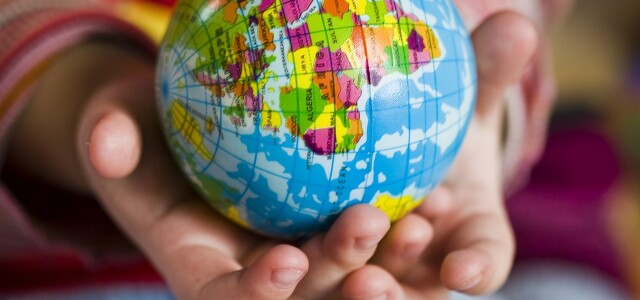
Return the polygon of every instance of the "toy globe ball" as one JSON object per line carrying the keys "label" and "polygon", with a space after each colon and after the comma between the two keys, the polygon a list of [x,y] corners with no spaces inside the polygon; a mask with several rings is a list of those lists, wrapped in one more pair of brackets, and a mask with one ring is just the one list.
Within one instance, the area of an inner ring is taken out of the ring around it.
{"label": "toy globe ball", "polygon": [[395,221],[417,206],[443,178],[460,147],[475,104],[476,85],[475,62],[469,36],[451,0],[183,0],[178,3],[160,50],[157,80],[159,110],[170,147],[179,164],[204,198],[222,214],[242,225],[264,235],[288,239],[302,238],[328,228],[340,213],[353,204],[366,203],[378,207]]}

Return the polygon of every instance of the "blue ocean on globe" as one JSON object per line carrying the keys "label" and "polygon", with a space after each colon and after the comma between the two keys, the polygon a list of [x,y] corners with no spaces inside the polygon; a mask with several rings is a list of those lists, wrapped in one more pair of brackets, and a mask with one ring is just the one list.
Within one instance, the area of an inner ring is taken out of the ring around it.
{"label": "blue ocean on globe", "polygon": [[470,38],[451,0],[235,0],[227,1],[187,0],[179,2],[161,48],[158,64],[158,105],[168,142],[177,161],[203,197],[222,214],[245,227],[267,236],[290,239],[306,237],[328,228],[344,209],[354,204],[367,203],[380,208],[393,220],[397,220],[419,205],[444,178],[461,146],[475,105],[476,87],[475,62]]}

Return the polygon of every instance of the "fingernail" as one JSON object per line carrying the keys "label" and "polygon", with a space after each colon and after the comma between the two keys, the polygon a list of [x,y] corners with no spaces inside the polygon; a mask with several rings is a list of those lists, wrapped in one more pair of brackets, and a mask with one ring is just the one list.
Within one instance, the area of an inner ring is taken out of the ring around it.
{"label": "fingernail", "polygon": [[460,288],[457,289],[457,291],[466,291],[474,287],[479,284],[482,278],[482,276],[483,275],[479,274],[474,277],[473,277],[469,280],[463,284],[461,284]]}
{"label": "fingernail", "polygon": [[293,268],[289,268],[287,269],[277,269],[272,272],[271,279],[274,284],[279,288],[285,289],[293,286],[299,282],[305,274],[305,272],[301,270]]}
{"label": "fingernail", "polygon": [[371,250],[371,249],[376,247],[380,241],[381,241],[382,237],[364,237],[362,238],[356,238],[355,241],[355,247],[359,250],[365,251],[366,250]]}

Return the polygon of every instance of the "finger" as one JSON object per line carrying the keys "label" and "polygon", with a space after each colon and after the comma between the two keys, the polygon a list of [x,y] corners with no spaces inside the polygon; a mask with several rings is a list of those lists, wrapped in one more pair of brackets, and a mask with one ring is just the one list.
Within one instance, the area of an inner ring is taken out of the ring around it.
{"label": "finger", "polygon": [[[447,237],[449,250],[442,264],[440,277],[444,285],[448,288],[474,294],[491,292],[503,284],[511,267],[514,250],[513,238],[501,199],[500,174],[497,174],[499,134],[503,93],[508,87],[517,82],[535,50],[537,42],[536,33],[532,25],[517,13],[504,12],[495,15],[485,21],[474,33],[473,38],[478,65],[478,104],[474,121],[478,126],[472,128],[465,145],[484,144],[486,158],[473,162],[460,160],[462,166],[473,164],[479,170],[483,170],[483,175],[474,174],[469,185],[457,188],[453,182],[456,199],[476,200],[479,194],[483,197],[481,202],[468,201],[457,204],[455,215],[452,215],[447,226],[452,226],[445,232],[456,232],[455,236]],[[461,153],[460,159],[477,159],[477,155],[469,153]],[[470,171],[462,169],[457,170],[455,165],[452,171],[466,172],[468,176]],[[477,150],[463,146],[462,152]]]}
{"label": "finger", "polygon": [[425,280],[412,286],[408,286],[401,283],[384,269],[378,266],[372,265],[367,265],[350,274],[345,280],[341,289],[341,294],[342,298],[355,300],[366,299],[392,299],[396,300],[409,299],[421,300],[424,299],[447,299],[448,291],[440,286],[438,282],[430,281],[425,277]]}
{"label": "finger", "polygon": [[407,299],[399,283],[395,280],[393,276],[380,267],[372,265],[367,265],[350,274],[345,280],[341,290],[341,294],[342,298],[350,300],[379,299]]}
{"label": "finger", "polygon": [[[469,170],[466,166],[474,165],[474,170],[484,170],[483,178],[502,178],[501,169],[494,166],[501,160],[502,146],[502,128],[504,100],[509,90],[516,84],[530,61],[537,46],[537,34],[532,24],[521,16],[512,12],[503,12],[495,15],[485,21],[473,34],[474,47],[476,54],[478,81],[477,101],[475,113],[458,157],[448,174],[448,178],[457,178],[468,175]],[[482,145],[486,153],[491,153],[491,157],[480,160],[476,158],[478,151],[477,145]],[[450,185],[456,191],[457,180],[447,180],[445,185]],[[509,141],[509,152],[513,153],[513,143]],[[501,181],[495,181],[495,185],[501,185]]]}
{"label": "finger", "polygon": [[[83,115],[78,136],[78,146],[84,171],[93,189],[107,211],[118,224],[147,255],[166,279],[179,298],[194,299],[206,283],[222,274],[239,270],[241,266],[234,260],[244,255],[257,240],[219,216],[203,201],[199,199],[172,160],[164,141],[155,109],[153,74],[148,76],[114,83],[97,94],[89,101]],[[142,144],[137,166],[127,176],[111,178],[103,176],[105,169],[111,167],[100,165],[120,159],[117,151],[105,151],[100,154],[93,153],[104,142],[100,138],[109,136],[98,131],[119,130],[129,130],[133,127],[127,124],[121,128],[108,123],[114,120],[130,118],[139,129]],[[90,148],[92,138],[95,147]]]}
{"label": "finger", "polygon": [[474,32],[472,37],[476,54],[478,78],[478,99],[476,109],[476,120],[484,123],[491,122],[495,127],[500,120],[501,108],[505,90],[518,81],[522,74],[526,65],[530,62],[537,46],[537,33],[535,27],[523,17],[515,13],[509,12],[501,12],[488,19]]}
{"label": "finger", "polygon": [[454,201],[449,182],[445,181],[438,186],[429,194],[427,199],[414,211],[430,221],[434,221],[440,217],[448,214],[454,208],[453,201]]}
{"label": "finger", "polygon": [[522,153],[520,159],[520,168],[517,173],[521,173],[531,168],[538,159],[546,140],[547,126],[556,97],[557,91],[551,63],[550,50],[546,47],[540,47],[534,58],[535,61],[525,74],[522,81],[522,88],[525,100],[526,109],[525,130],[524,142],[522,146]]}
{"label": "finger", "polygon": [[402,278],[412,269],[413,269],[420,259],[422,254],[433,237],[433,230],[431,226],[425,218],[415,213],[411,213],[400,220],[393,224],[389,232],[385,238],[380,244],[376,253],[370,263],[376,264],[386,270],[395,278]]}
{"label": "finger", "polygon": [[97,122],[91,134],[88,147],[88,156],[91,164],[97,173],[104,177],[113,179],[127,176],[136,168],[140,158],[141,148],[141,137],[137,126],[130,117],[121,112],[109,112]]}
{"label": "finger", "polygon": [[512,1],[498,0],[477,0],[473,1],[459,0],[454,0],[454,1],[468,30],[472,32],[485,20],[495,13],[511,8],[513,5]]}
{"label": "finger", "polygon": [[504,284],[511,268],[515,250],[513,236],[504,213],[482,213],[470,217],[457,228],[458,235],[452,245],[453,249],[457,249],[446,256],[442,264],[440,277],[445,287],[449,289],[471,294],[486,294],[494,291]]}
{"label": "finger", "polygon": [[305,255],[298,249],[292,246],[284,245],[279,245],[269,250],[263,254],[250,266],[245,269],[219,277],[205,285],[198,298],[205,299],[288,299],[293,292],[297,284],[304,276],[308,270],[308,262]]}
{"label": "finger", "polygon": [[304,299],[328,299],[331,292],[337,292],[340,284],[349,273],[365,265],[375,252],[377,246],[389,229],[390,225],[388,217],[381,210],[369,205],[356,205],[343,212],[325,235],[316,236],[306,243],[302,248],[309,258],[310,264],[310,271],[301,283],[294,296]]}
{"label": "finger", "polygon": [[542,1],[537,0],[531,1],[499,0],[479,0],[473,1],[453,0],[457,7],[467,28],[471,31],[475,30],[482,22],[498,12],[508,10],[515,11],[522,14],[531,20],[536,22],[537,25],[545,29],[549,29],[564,19],[574,4],[575,0],[564,0]]}
{"label": "finger", "polygon": [[77,128],[82,109],[90,96],[101,85],[116,78],[124,77],[151,69],[153,62],[147,57],[141,58],[138,52],[104,39],[92,39],[69,48],[56,57],[44,71],[26,106],[12,126],[11,142],[3,145],[3,150],[8,150],[8,158],[3,161],[37,178],[69,191],[85,194],[90,192],[88,183],[85,179],[77,154],[76,142]]}
{"label": "finger", "polygon": [[556,25],[564,19],[568,15],[575,3],[575,0],[556,0],[552,1],[543,1],[542,7],[544,15],[544,22],[547,23],[547,28]]}

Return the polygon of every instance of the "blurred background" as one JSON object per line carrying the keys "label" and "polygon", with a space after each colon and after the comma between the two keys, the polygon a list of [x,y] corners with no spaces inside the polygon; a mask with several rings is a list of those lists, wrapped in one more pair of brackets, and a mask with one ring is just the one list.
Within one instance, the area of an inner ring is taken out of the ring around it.
{"label": "blurred background", "polygon": [[[578,274],[590,274],[629,292],[623,299],[640,299],[640,0],[603,1],[599,0],[577,0],[573,12],[562,26],[557,27],[552,33],[552,49],[559,90],[559,97],[552,119],[548,143],[543,158],[533,171],[530,184],[513,196],[508,203],[517,238],[518,247],[516,269],[551,261],[554,266],[572,265],[580,267]],[[512,285],[517,286],[518,273],[514,273]],[[565,271],[557,270],[550,273],[552,277]],[[521,295],[515,299],[534,299]],[[586,278],[582,286],[589,289]],[[589,297],[577,299],[603,299]],[[555,296],[550,299],[567,299]]]}

